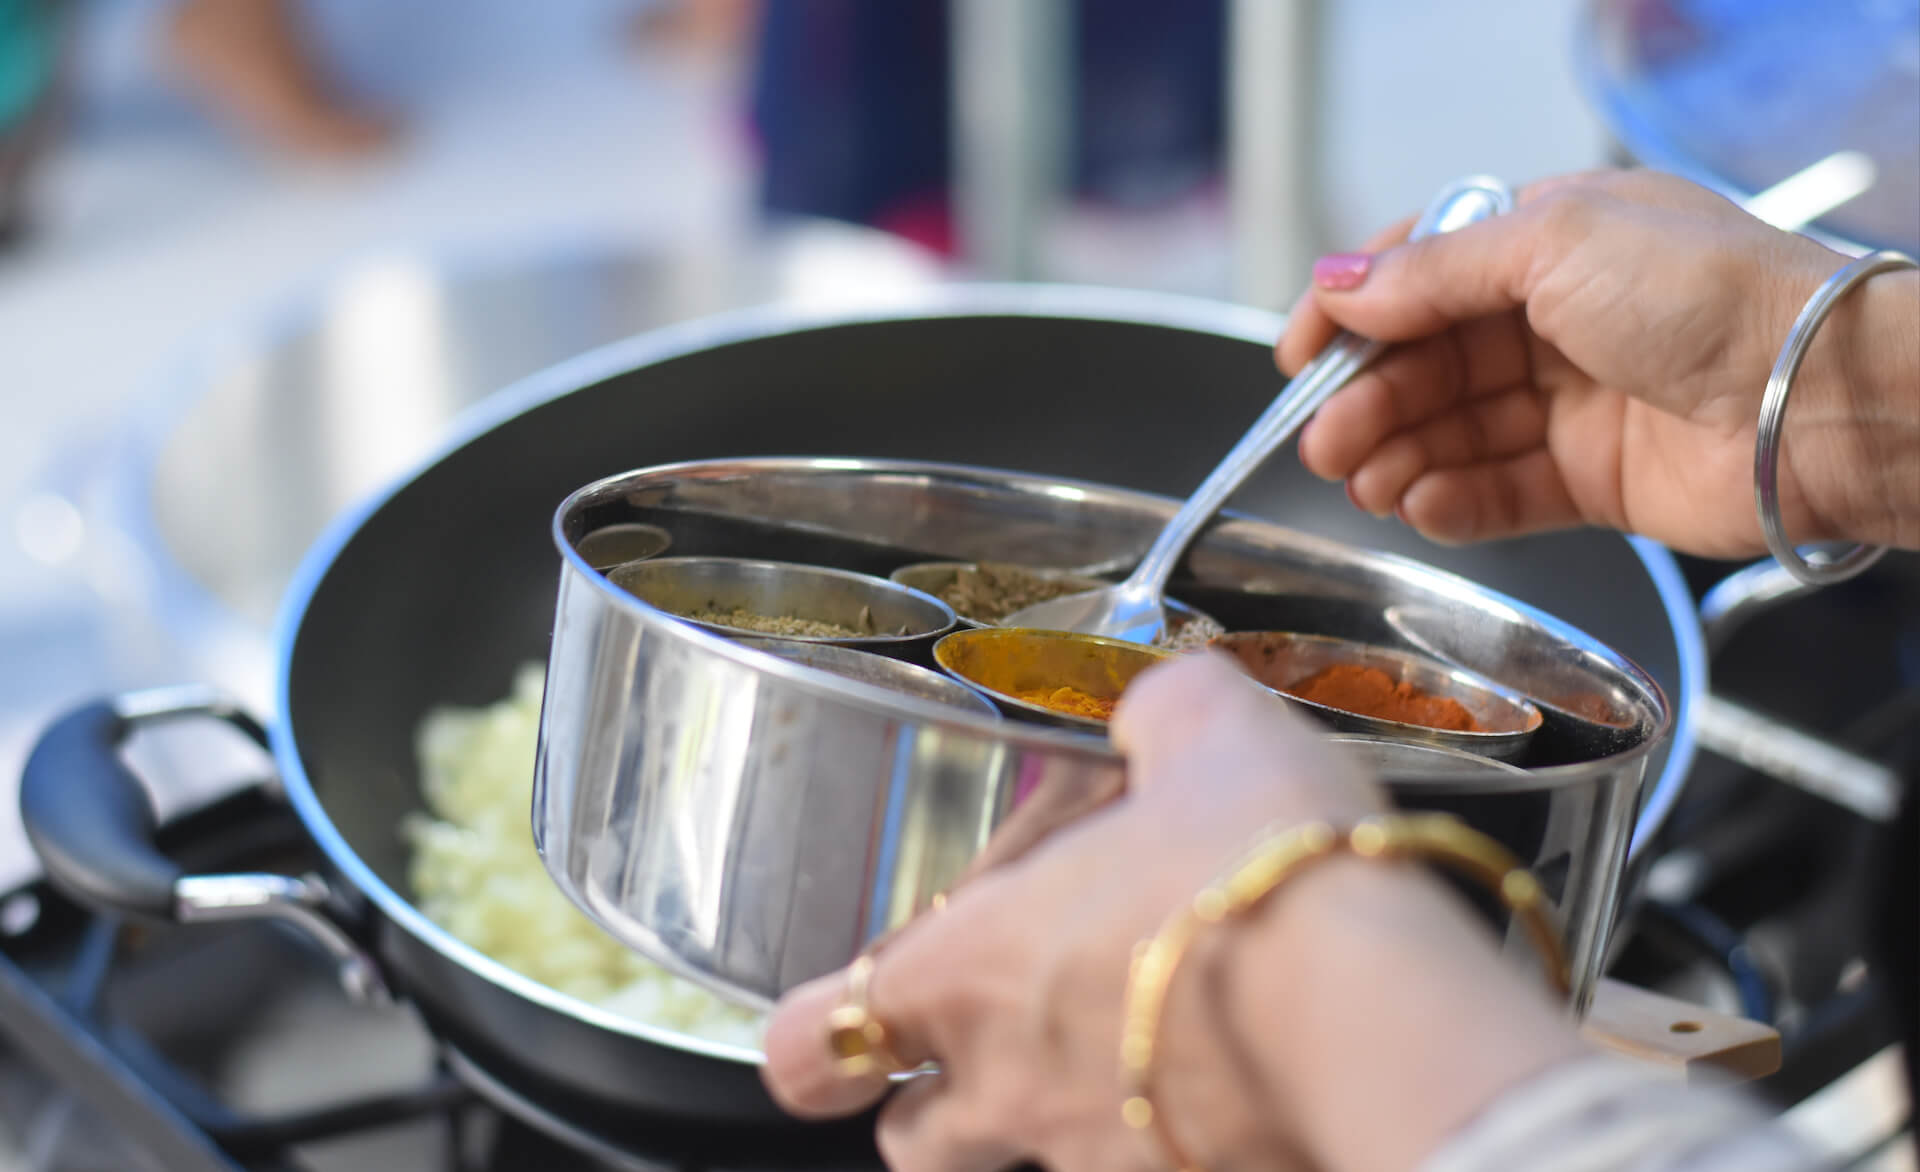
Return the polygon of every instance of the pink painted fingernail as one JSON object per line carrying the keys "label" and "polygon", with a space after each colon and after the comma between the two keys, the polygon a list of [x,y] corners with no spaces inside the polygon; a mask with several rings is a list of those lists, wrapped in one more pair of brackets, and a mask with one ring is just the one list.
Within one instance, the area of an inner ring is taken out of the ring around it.
{"label": "pink painted fingernail", "polygon": [[1370,267],[1371,255],[1363,253],[1341,253],[1322,256],[1313,265],[1313,278],[1316,285],[1324,289],[1339,291],[1354,289],[1363,283]]}

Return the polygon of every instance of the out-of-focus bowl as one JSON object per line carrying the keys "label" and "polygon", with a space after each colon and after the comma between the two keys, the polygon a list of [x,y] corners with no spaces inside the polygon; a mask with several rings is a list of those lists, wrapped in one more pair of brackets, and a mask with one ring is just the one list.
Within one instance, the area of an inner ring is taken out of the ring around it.
{"label": "out-of-focus bowl", "polygon": [[[90,511],[88,535],[126,534],[128,541],[102,539],[85,556],[146,587],[140,614],[188,659],[173,671],[214,681],[259,706],[272,706],[273,621],[296,566],[329,521],[358,504],[442,444],[462,412],[518,381],[611,343],[727,310],[772,303],[804,304],[807,311],[890,302],[938,283],[939,258],[893,235],[824,220],[780,219],[736,240],[689,242],[663,235],[591,232],[494,238],[368,256],[210,330],[155,379],[154,398],[127,425],[103,483],[80,503]],[[655,425],[689,442],[697,430],[663,418]]]}

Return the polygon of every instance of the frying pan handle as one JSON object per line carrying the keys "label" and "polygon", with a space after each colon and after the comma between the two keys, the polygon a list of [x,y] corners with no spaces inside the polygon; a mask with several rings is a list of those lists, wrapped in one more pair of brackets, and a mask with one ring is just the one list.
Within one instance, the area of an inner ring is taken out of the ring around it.
{"label": "frying pan handle", "polygon": [[1770,558],[1752,564],[1730,574],[1707,591],[1700,604],[1700,620],[1710,652],[1720,650],[1747,621],[1817,589],[1797,579],[1782,565]]}
{"label": "frying pan handle", "polygon": [[[1897,813],[1902,787],[1896,772],[1885,766],[1718,695],[1708,695],[1696,714],[1696,728],[1702,748],[1850,810],[1871,822],[1891,822]],[[1701,600],[1700,617],[1710,654],[1723,648],[1746,622],[1810,593],[1817,588],[1803,583],[1773,559],[1765,559],[1735,571],[1712,587]]]}
{"label": "frying pan handle", "polygon": [[181,687],[129,693],[83,705],[53,722],[34,747],[21,778],[20,809],[26,834],[53,885],[91,908],[180,923],[261,918],[277,919],[298,929],[333,957],[343,988],[356,1002],[383,1003],[391,999],[376,964],[342,924],[327,883],[317,875],[290,877],[266,873],[191,876],[158,849],[159,822],[145,786],[120,757],[120,748],[139,727],[187,719],[215,719],[234,727],[264,749],[269,741],[260,722],[211,688]]}
{"label": "frying pan handle", "polygon": [[1781,1069],[1782,1035],[1772,1026],[1711,1010],[1604,977],[1598,983],[1590,1010],[1580,1029],[1584,1039],[1602,1049],[1661,1068],[1688,1079],[1707,1073],[1747,1081],[1766,1077]]}
{"label": "frying pan handle", "polygon": [[1896,821],[1904,787],[1896,770],[1717,695],[1705,696],[1696,713],[1696,732],[1702,748],[1848,810],[1869,821],[1884,824]]}

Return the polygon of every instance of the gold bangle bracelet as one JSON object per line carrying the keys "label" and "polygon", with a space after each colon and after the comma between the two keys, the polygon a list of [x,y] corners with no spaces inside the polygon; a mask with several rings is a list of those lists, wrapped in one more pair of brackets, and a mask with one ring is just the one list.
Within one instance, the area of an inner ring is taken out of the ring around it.
{"label": "gold bangle bracelet", "polygon": [[1206,927],[1249,914],[1292,877],[1317,862],[1341,853],[1382,860],[1421,858],[1444,864],[1491,888],[1525,930],[1542,959],[1549,982],[1563,998],[1569,994],[1570,981],[1563,944],[1547,912],[1547,900],[1537,881],[1503,846],[1448,814],[1409,814],[1367,819],[1344,831],[1320,821],[1266,834],[1219,880],[1205,888],[1172,915],[1159,933],[1136,947],[1129,973],[1121,1035],[1122,1118],[1132,1130],[1151,1131],[1178,1172],[1201,1172],[1172,1134],[1153,1100],[1151,1074],[1171,981],[1192,942]]}

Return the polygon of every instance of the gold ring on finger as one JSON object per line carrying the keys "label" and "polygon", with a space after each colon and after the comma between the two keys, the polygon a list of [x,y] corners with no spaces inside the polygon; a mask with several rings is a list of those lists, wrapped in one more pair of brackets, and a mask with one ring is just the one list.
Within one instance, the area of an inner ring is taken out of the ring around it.
{"label": "gold ring on finger", "polygon": [[859,1078],[897,1074],[910,1069],[891,1048],[888,1029],[868,1008],[868,995],[874,964],[873,956],[863,953],[847,968],[847,986],[841,1003],[828,1015],[828,1048],[837,1070],[844,1078]]}

